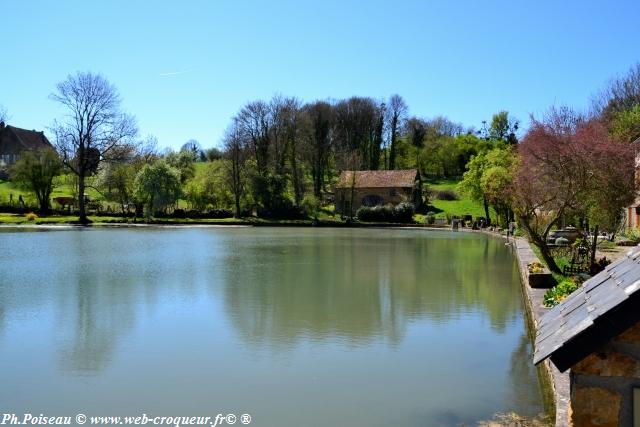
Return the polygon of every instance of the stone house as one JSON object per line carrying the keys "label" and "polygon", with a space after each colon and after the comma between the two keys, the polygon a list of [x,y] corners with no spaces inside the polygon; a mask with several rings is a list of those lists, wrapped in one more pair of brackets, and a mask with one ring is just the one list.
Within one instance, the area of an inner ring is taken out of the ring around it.
{"label": "stone house", "polygon": [[608,266],[604,271],[585,282],[578,290],[548,312],[540,319],[535,346],[534,363],[538,364],[548,358],[562,372],[570,369],[570,414],[566,424],[576,426],[640,426],[640,249],[636,248],[621,259]]}
{"label": "stone house", "polygon": [[344,214],[353,214],[362,206],[373,206],[390,204],[396,205],[402,202],[412,202],[416,208],[422,204],[422,184],[419,172],[415,168],[407,170],[383,170],[343,171],[340,175],[338,182],[335,187],[335,208],[337,213]]}
{"label": "stone house", "polygon": [[54,149],[42,131],[28,130],[7,125],[3,122],[0,122],[0,169],[4,168],[13,164],[20,158],[21,153],[27,150],[31,150]]}

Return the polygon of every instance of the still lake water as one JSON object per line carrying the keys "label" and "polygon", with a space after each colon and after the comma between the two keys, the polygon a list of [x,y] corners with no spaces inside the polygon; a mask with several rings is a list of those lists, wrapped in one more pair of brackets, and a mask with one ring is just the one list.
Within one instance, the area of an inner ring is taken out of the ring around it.
{"label": "still lake water", "polygon": [[513,411],[530,416],[543,412],[541,391],[531,359],[531,344],[526,333],[517,265],[503,241],[482,235],[418,230],[251,228],[179,228],[95,229],[0,233],[0,412],[58,415],[168,416],[183,415],[250,414],[254,426],[449,426],[489,419],[497,411]]}

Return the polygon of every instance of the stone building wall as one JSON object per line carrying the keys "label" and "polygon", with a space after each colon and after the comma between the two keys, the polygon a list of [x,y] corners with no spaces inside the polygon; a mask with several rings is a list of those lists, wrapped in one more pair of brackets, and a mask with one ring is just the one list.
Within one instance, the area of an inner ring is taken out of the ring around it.
{"label": "stone building wall", "polygon": [[19,158],[21,153],[24,149],[18,140],[12,132],[6,129],[0,129],[0,162],[7,164],[12,164],[16,162]]}
{"label": "stone building wall", "polygon": [[579,427],[599,426],[604,427],[633,426],[633,387],[640,387],[640,321],[619,336],[613,339],[598,352],[593,353],[571,368],[571,419],[574,426]]}
{"label": "stone building wall", "polygon": [[[362,205],[363,199],[368,196],[378,196],[383,200],[383,204],[391,204],[395,205],[404,202],[410,202],[412,198],[412,188],[354,188],[353,205],[353,215]],[[343,211],[345,205],[344,202],[351,202],[351,188],[336,188],[335,200],[336,212],[346,214],[350,213]]]}

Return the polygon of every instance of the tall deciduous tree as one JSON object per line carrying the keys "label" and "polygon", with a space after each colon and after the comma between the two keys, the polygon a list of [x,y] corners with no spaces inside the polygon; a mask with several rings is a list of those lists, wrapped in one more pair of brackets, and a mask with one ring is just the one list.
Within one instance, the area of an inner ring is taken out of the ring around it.
{"label": "tall deciduous tree", "polygon": [[613,113],[611,115],[611,119],[609,124],[611,136],[622,142],[633,142],[640,138],[640,103],[631,109]]}
{"label": "tall deciduous tree", "polygon": [[52,148],[39,151],[24,151],[20,158],[12,168],[11,174],[13,180],[19,183],[30,191],[34,193],[37,199],[41,212],[46,213],[50,210],[50,196],[54,187],[53,182],[54,178],[61,172],[62,164],[56,152]]}
{"label": "tall deciduous tree", "polygon": [[501,111],[493,115],[488,136],[491,140],[503,141],[511,145],[515,145],[518,141],[517,136],[517,132],[519,128],[519,121],[510,118],[507,111]]}
{"label": "tall deciduous tree", "polygon": [[245,187],[245,147],[243,141],[242,131],[240,125],[235,119],[227,131],[223,143],[225,152],[227,176],[229,187],[233,195],[234,203],[234,217],[238,219],[241,215],[241,207],[240,203]]}
{"label": "tall deciduous tree", "polygon": [[[557,224],[564,215],[572,211],[585,212],[597,201],[607,200],[610,212],[619,211],[633,200],[635,194],[633,175],[633,153],[629,144],[621,144],[610,139],[605,126],[597,120],[587,121],[566,107],[549,111],[542,121],[532,120],[532,125],[519,147],[520,164],[515,178],[514,195],[514,211],[533,244],[537,246],[550,269],[555,272],[560,271],[549,250],[547,238],[553,226]],[[614,170],[616,178],[610,178]]]}
{"label": "tall deciduous tree", "polygon": [[425,122],[423,120],[416,117],[412,117],[407,121],[406,125],[407,129],[407,133],[412,146],[416,147],[416,167],[419,168],[419,156],[420,150],[424,144],[424,139],[426,135],[427,130]]}
{"label": "tall deciduous tree", "polygon": [[194,161],[204,160],[206,157],[203,150],[201,145],[198,141],[194,139],[190,139],[190,140],[183,144],[180,150],[181,152],[186,151],[192,153]]}
{"label": "tall deciduous tree", "polygon": [[[339,156],[347,155],[347,157],[360,159],[360,163],[355,169],[377,169],[379,166],[381,146],[381,134],[379,130],[379,121],[381,114],[381,107],[371,98],[353,97],[337,103],[334,107],[334,135],[335,153]],[[354,157],[349,154],[354,151],[358,151],[358,155]]]}
{"label": "tall deciduous tree", "polygon": [[390,145],[389,146],[389,158],[388,169],[394,170],[396,166],[396,159],[397,141],[401,131],[404,126],[404,122],[408,113],[408,108],[403,98],[399,94],[395,94],[390,97],[387,111],[388,117]]}
{"label": "tall deciduous tree", "polygon": [[142,202],[146,208],[146,215],[150,216],[158,212],[162,212],[166,211],[167,207],[174,205],[182,195],[182,189],[180,181],[180,172],[176,169],[170,166],[163,160],[159,160],[151,165],[145,165],[136,176],[134,183],[136,198]]}
{"label": "tall deciduous tree", "polygon": [[324,185],[326,172],[329,167],[329,161],[331,150],[331,133],[334,116],[332,106],[327,102],[319,101],[304,106],[304,136],[307,148],[305,149],[310,166],[313,184],[313,194],[319,200],[321,197]]}
{"label": "tall deciduous tree", "polygon": [[624,76],[611,80],[605,88],[593,98],[592,105],[595,115],[600,116],[609,121],[614,114],[623,111],[629,111],[640,104],[640,62],[632,66]]}
{"label": "tall deciduous tree", "polygon": [[79,220],[82,224],[89,222],[86,215],[85,202],[85,179],[96,173],[100,163],[120,146],[131,142],[137,131],[135,119],[121,110],[121,100],[115,87],[102,76],[88,72],[79,72],[75,75],[69,75],[65,81],[58,83],[56,92],[50,97],[67,108],[67,114],[60,122],[56,121],[53,126],[58,151],[65,166],[78,177]]}

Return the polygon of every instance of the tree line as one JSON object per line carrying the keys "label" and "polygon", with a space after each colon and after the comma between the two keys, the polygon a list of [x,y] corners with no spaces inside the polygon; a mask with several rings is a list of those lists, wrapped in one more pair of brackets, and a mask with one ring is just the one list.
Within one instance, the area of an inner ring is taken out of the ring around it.
{"label": "tree line", "polygon": [[486,206],[493,205],[501,223],[516,220],[531,242],[539,248],[543,258],[552,271],[561,272],[551,254],[549,239],[550,232],[556,228],[572,225],[587,231],[593,230],[608,231],[612,236],[623,227],[626,208],[632,204],[637,196],[635,158],[640,135],[640,64],[636,64],[622,77],[613,80],[595,96],[590,109],[584,113],[567,106],[552,106],[540,117],[531,116],[531,125],[518,145],[500,145],[480,152],[471,159],[459,188]]}
{"label": "tree line", "polygon": [[[341,170],[418,168],[424,177],[463,177],[457,189],[485,205],[485,220],[503,225],[516,220],[542,254],[552,270],[558,271],[547,244],[550,230],[564,225],[595,226],[614,233],[620,227],[624,207],[629,206],[636,197],[633,142],[640,138],[640,64],[636,65],[624,76],[613,80],[595,96],[589,112],[579,112],[569,107],[551,107],[542,117],[535,117],[520,140],[519,122],[503,111],[496,114],[478,130],[469,129],[444,117],[425,119],[409,115],[409,109],[402,97],[394,94],[386,101],[362,96],[333,101],[321,100],[305,103],[296,98],[277,95],[268,100],[256,100],[243,105],[230,121],[220,148],[204,150],[195,140],[184,144],[179,152],[159,152],[155,138],[138,139],[134,117],[123,113],[118,92],[102,75],[79,72],[60,83],[51,98],[65,106],[69,114],[53,125],[57,153],[24,156],[15,169],[15,178],[46,189],[35,192],[43,210],[48,210],[53,177],[63,170],[75,177],[80,196],[87,184],[104,194],[106,199],[119,205],[122,212],[153,215],[171,210],[179,200],[186,200],[190,207],[198,210],[231,209],[236,217],[255,213],[267,217],[294,217],[331,201],[332,186]],[[84,197],[78,197],[81,222],[87,221]],[[194,168],[197,161],[205,161],[205,167]],[[491,219],[489,206],[498,216]]]}
{"label": "tree line", "polygon": [[[180,199],[185,199],[193,209],[232,208],[236,218],[254,210],[265,217],[292,217],[300,214],[304,207],[330,201],[333,184],[342,170],[419,168],[425,176],[442,177],[459,176],[464,172],[467,162],[493,139],[515,138],[515,130],[506,112],[496,115],[489,129],[474,131],[443,117],[425,119],[409,115],[408,105],[400,95],[392,95],[387,101],[361,96],[332,101],[319,100],[305,104],[297,98],[277,95],[270,99],[248,102],[235,114],[225,133],[221,148],[203,149],[197,141],[187,141],[178,152],[159,152],[155,138],[139,139],[135,118],[123,112],[118,90],[99,74],[76,73],[57,85],[51,99],[66,107],[68,114],[53,123],[52,130],[60,164],[48,171],[51,177],[63,170],[74,175],[78,194],[83,196],[88,186],[104,194],[107,199],[117,203],[123,212],[145,212],[150,215],[170,209]],[[85,197],[78,197],[80,222],[87,222]],[[34,159],[27,155],[16,169],[33,169]],[[197,175],[193,163],[207,160],[207,166]],[[39,198],[42,211],[49,210],[49,199]],[[20,180],[28,180],[27,174],[16,174]]]}

